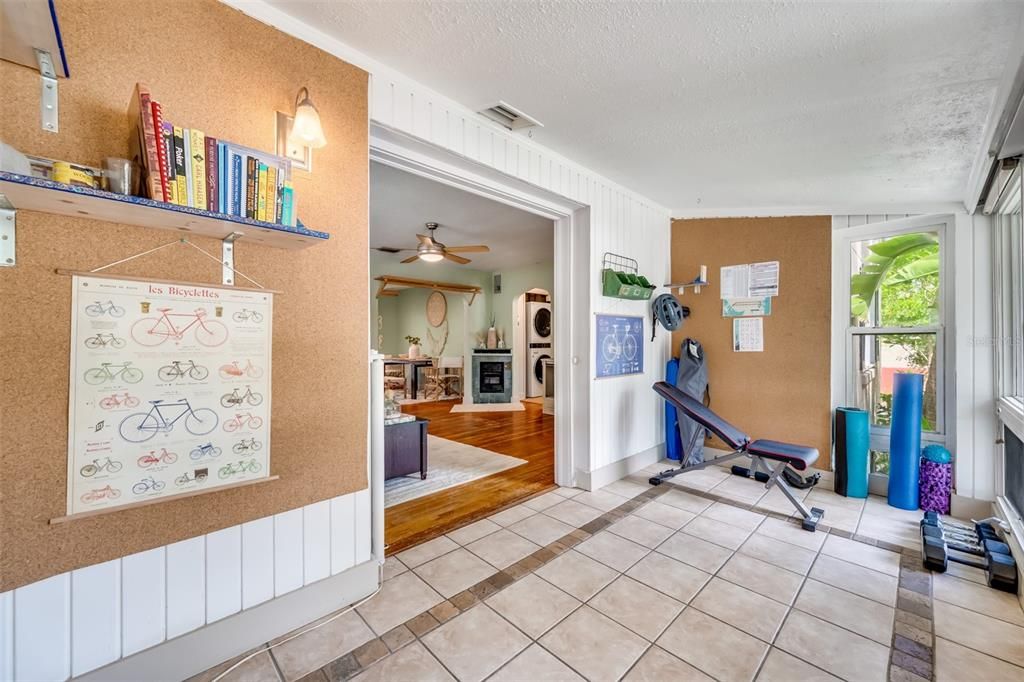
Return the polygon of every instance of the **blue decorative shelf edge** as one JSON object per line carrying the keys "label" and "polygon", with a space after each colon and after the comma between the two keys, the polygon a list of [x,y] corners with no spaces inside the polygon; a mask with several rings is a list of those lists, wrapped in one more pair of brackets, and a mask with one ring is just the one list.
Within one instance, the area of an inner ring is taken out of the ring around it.
{"label": "blue decorative shelf edge", "polygon": [[78,217],[85,217],[113,222],[189,232],[206,236],[222,238],[239,231],[247,241],[253,241],[283,248],[303,248],[329,239],[329,233],[309,229],[302,226],[290,226],[267,222],[106,191],[60,183],[45,179],[0,171],[0,191],[15,209],[28,210]]}

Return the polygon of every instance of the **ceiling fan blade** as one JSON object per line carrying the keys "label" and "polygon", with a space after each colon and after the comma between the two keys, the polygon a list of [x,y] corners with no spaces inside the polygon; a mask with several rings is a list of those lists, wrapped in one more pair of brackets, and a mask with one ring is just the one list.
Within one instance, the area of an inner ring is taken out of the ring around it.
{"label": "ceiling fan blade", "polygon": [[453,253],[487,253],[491,251],[487,245],[465,245],[463,246],[447,247],[446,250]]}
{"label": "ceiling fan blade", "polygon": [[386,246],[382,246],[380,247],[370,247],[373,249],[385,253],[389,253],[393,254],[398,253],[404,251],[416,251],[416,249],[410,248],[401,248]]}
{"label": "ceiling fan blade", "polygon": [[421,243],[429,246],[434,243],[433,239],[429,236],[424,235],[420,234],[415,235]]}
{"label": "ceiling fan blade", "polygon": [[402,260],[401,262],[402,264],[406,264],[414,262],[419,259],[419,258],[418,254],[417,254]]}
{"label": "ceiling fan blade", "polygon": [[449,251],[445,251],[443,255],[447,259],[460,264],[466,264],[471,262],[471,260],[451,253]]}

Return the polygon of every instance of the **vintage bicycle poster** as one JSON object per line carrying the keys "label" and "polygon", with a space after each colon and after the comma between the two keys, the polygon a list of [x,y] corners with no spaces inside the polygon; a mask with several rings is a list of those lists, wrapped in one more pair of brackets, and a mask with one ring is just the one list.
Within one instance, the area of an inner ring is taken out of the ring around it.
{"label": "vintage bicycle poster", "polygon": [[643,373],[644,333],[644,318],[640,317],[596,314],[596,377],[601,378],[639,374]]}
{"label": "vintage bicycle poster", "polygon": [[75,275],[72,280],[72,314],[69,407],[68,515],[100,510],[269,476],[270,456],[272,293],[210,286]]}

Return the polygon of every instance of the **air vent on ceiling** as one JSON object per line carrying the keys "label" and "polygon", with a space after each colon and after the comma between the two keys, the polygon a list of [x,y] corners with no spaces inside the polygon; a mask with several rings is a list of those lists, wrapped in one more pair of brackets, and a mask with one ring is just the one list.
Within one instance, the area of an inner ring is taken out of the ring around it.
{"label": "air vent on ceiling", "polygon": [[519,130],[534,127],[543,127],[543,124],[532,117],[500,100],[497,104],[478,112],[484,116],[510,130]]}

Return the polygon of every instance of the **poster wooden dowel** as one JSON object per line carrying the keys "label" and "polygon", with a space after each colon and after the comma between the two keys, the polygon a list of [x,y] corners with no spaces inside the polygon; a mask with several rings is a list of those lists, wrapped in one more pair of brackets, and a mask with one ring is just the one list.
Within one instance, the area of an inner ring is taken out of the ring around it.
{"label": "poster wooden dowel", "polygon": [[249,480],[201,489],[192,490],[173,495],[164,496],[145,500],[120,506],[62,516],[50,519],[49,524],[53,525],[60,524],[91,517],[130,510],[180,499],[184,499],[200,495],[270,482],[281,479],[277,474],[264,478]]}
{"label": "poster wooden dowel", "polygon": [[92,272],[59,268],[54,273],[64,276],[75,276],[92,277],[143,282],[151,282],[172,285],[207,287],[213,287],[238,291],[245,291],[259,293],[267,293],[279,296],[284,292],[276,290],[224,285],[220,283],[207,283],[187,282],[179,280],[156,279],[145,277],[137,277],[99,272]]}

